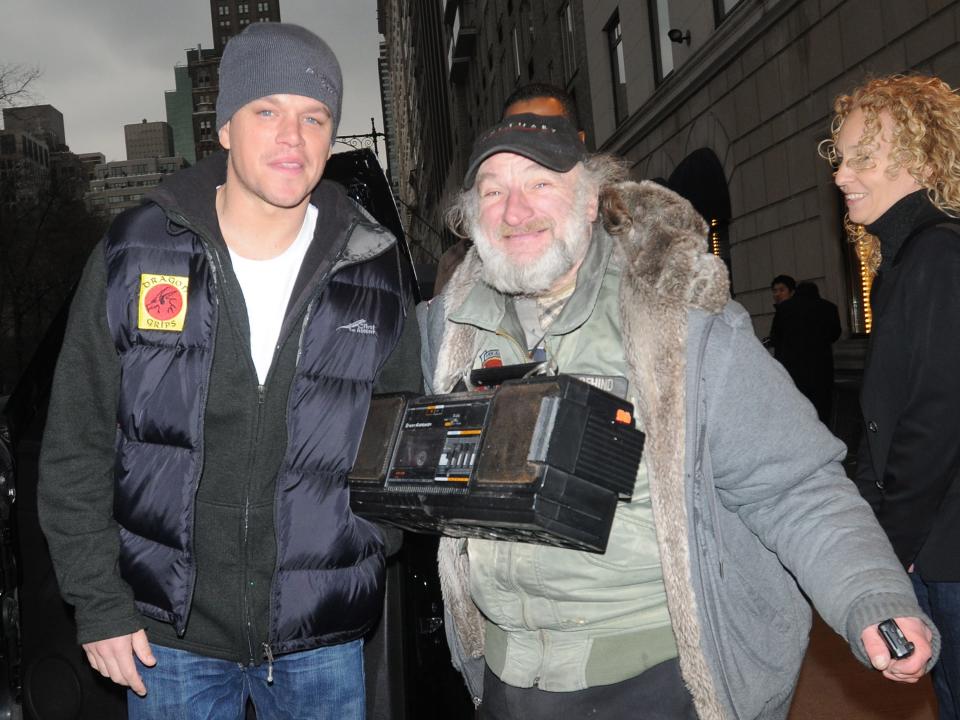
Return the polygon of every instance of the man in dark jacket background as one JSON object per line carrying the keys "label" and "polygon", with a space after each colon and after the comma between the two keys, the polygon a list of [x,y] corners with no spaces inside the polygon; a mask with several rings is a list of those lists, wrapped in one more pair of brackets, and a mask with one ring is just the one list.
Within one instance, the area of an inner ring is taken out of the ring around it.
{"label": "man in dark jacket background", "polygon": [[799,390],[814,404],[821,422],[831,426],[833,385],[833,363],[832,344],[839,338],[841,331],[838,309],[835,304],[821,298],[816,283],[806,281],[796,284],[791,276],[781,275],[773,280],[771,286],[776,306],[776,313],[770,330],[770,341],[774,348],[774,357],[783,364]]}
{"label": "man in dark jacket background", "polygon": [[416,343],[416,330],[401,336],[410,292],[394,239],[332,183],[320,181],[338,125],[343,86],[339,64],[326,43],[302,27],[278,23],[253,24],[229,42],[221,60],[217,117],[220,142],[227,150],[167,179],[143,205],[119,216],[89,260],[77,292],[55,378],[41,460],[40,513],[62,592],[76,610],[78,637],[93,668],[129,690],[130,718],[234,717],[249,697],[264,716],[333,717],[364,718],[362,638],[379,619],[383,593],[383,542],[379,530],[350,512],[346,475],[353,462],[374,384],[398,343]]}

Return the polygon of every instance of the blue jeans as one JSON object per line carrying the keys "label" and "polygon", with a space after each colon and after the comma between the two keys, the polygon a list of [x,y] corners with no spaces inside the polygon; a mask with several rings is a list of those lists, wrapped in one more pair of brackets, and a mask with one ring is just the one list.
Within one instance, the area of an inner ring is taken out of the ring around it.
{"label": "blue jeans", "polygon": [[267,681],[268,665],[253,666],[202,656],[186,651],[151,645],[158,663],[152,669],[136,663],[149,692],[143,699],[128,690],[128,719],[137,720],[243,720],[248,698],[252,699],[259,720],[365,720],[365,697],[362,640],[280,656],[274,659],[272,683]]}
{"label": "blue jeans", "polygon": [[932,672],[932,679],[938,702],[940,720],[960,720],[960,582],[924,582],[915,571],[910,576],[921,608],[933,621],[940,631],[942,639],[940,657]]}

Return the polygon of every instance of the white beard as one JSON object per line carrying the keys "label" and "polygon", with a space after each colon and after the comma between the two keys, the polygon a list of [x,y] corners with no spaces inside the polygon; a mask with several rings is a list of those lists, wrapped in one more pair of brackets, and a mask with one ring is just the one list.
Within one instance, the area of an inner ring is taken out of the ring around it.
{"label": "white beard", "polygon": [[488,233],[476,222],[471,223],[470,233],[482,262],[482,279],[498,291],[510,295],[537,296],[545,294],[564,276],[583,261],[592,236],[592,224],[585,219],[587,202],[586,192],[578,192],[573,207],[563,222],[553,228],[554,240],[539,258],[532,261],[515,261],[509,254],[492,243]]}

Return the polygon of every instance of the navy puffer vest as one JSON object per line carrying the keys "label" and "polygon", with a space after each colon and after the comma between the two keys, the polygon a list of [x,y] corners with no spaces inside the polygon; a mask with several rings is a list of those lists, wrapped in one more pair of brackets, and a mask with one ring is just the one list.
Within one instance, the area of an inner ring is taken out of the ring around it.
{"label": "navy puffer vest", "polygon": [[[171,223],[158,207],[120,216],[106,243],[108,321],[121,362],[122,376],[117,418],[114,515],[121,528],[120,572],[133,589],[139,610],[147,616],[172,623],[181,636],[185,629],[196,572],[192,545],[195,494],[202,475],[204,451],[204,411],[218,323],[217,263],[209,245],[193,232]],[[357,256],[349,244],[344,254],[352,263],[338,268],[310,302],[300,328],[298,360],[287,403],[287,449],[276,480],[275,519],[278,559],[271,592],[270,645],[275,654],[351,640],[367,631],[378,618],[382,601],[384,564],[381,537],[374,526],[350,513],[347,473],[355,457],[375,377],[401,336],[405,299],[395,244],[380,252]],[[378,234],[370,225],[353,232]]]}

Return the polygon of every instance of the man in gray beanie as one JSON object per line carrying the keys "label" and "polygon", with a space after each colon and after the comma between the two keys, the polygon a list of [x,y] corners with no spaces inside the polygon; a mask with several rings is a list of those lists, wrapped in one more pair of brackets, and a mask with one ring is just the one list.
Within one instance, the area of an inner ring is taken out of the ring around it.
{"label": "man in gray beanie", "polygon": [[261,717],[362,719],[365,713],[361,640],[380,617],[384,577],[383,539],[378,529],[350,512],[346,475],[355,457],[372,389],[392,372],[388,357],[401,344],[407,357],[416,357],[416,323],[403,330],[410,290],[393,236],[359,210],[339,186],[321,179],[340,117],[343,79],[335,55],[317,35],[293,24],[265,23],[250,26],[227,44],[221,63],[216,123],[225,150],[167,178],[141,206],[119,215],[89,260],[75,297],[54,383],[41,459],[40,512],[63,597],[75,607],[79,639],[93,668],[128,689],[128,715],[134,719],[237,718],[249,698]]}

